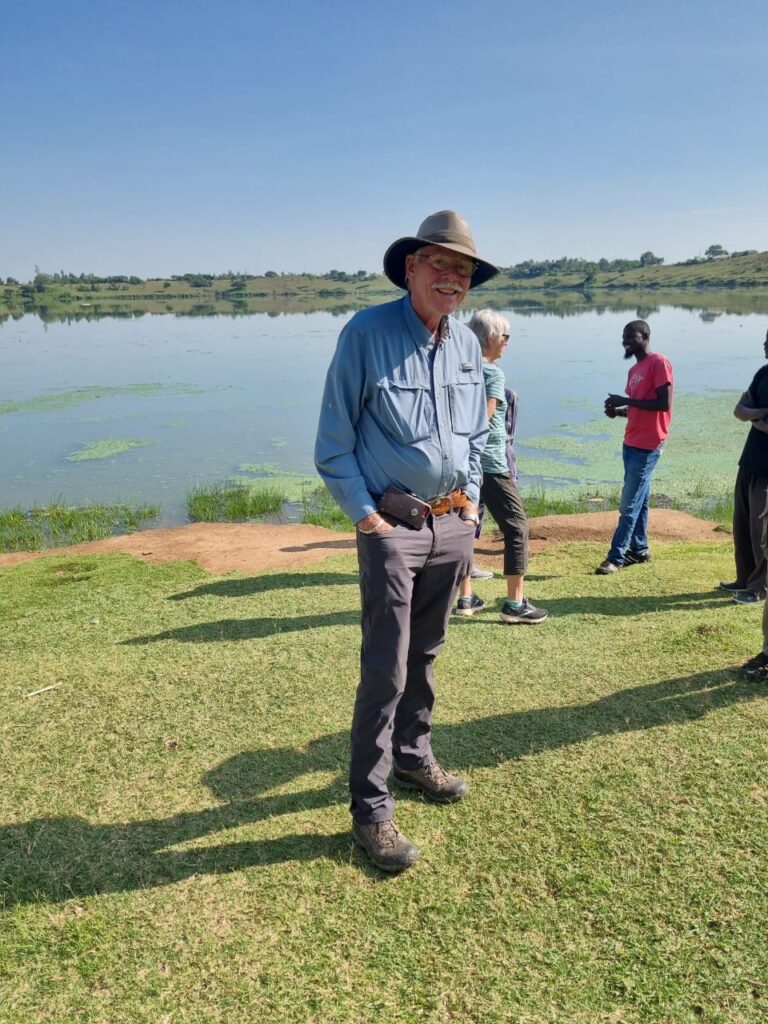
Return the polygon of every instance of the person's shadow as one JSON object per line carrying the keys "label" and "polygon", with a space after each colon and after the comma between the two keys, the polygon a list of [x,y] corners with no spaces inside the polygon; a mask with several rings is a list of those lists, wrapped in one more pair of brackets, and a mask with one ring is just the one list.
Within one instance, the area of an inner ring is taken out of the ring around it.
{"label": "person's shadow", "polygon": [[[128,823],[94,824],[74,816],[40,818],[0,827],[0,903],[8,906],[172,884],[195,874],[232,872],[250,866],[322,858],[349,861],[352,843],[347,831],[326,835],[299,833],[275,839],[229,842],[177,850],[172,847],[265,819],[346,803],[347,732],[322,735],[301,750],[293,747],[246,751],[223,762],[202,778],[221,803],[205,810]],[[435,747],[441,759],[454,770],[485,767],[593,738],[695,720],[720,708],[766,696],[765,684],[747,682],[723,671],[670,679],[658,683],[621,690],[587,704],[514,712],[435,728]],[[270,792],[294,780],[318,772],[325,773],[323,784],[285,795]],[[376,872],[360,854],[354,856],[363,871]]]}

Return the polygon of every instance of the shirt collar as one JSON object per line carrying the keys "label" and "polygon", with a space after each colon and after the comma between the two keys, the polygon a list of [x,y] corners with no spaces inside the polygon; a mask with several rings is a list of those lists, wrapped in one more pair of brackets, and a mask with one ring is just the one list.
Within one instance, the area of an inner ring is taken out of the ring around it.
{"label": "shirt collar", "polygon": [[421,347],[431,347],[434,340],[434,335],[426,326],[416,313],[413,307],[410,294],[408,292],[402,300],[405,319],[411,334],[417,345]]}

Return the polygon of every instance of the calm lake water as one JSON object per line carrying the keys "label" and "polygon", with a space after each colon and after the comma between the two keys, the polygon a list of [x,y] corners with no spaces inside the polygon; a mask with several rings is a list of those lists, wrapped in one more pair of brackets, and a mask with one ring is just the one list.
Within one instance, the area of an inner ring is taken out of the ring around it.
{"label": "calm lake water", "polygon": [[[45,324],[33,315],[0,324],[0,507],[45,505],[58,498],[71,505],[115,501],[152,501],[162,506],[162,524],[186,522],[184,499],[191,486],[222,481],[241,472],[244,465],[277,466],[284,472],[311,474],[314,435],[325,372],[339,332],[351,315],[307,314],[195,317],[164,315]],[[560,433],[565,424],[578,424],[596,416],[608,391],[622,392],[628,367],[620,343],[622,326],[638,314],[633,309],[595,309],[586,304],[566,317],[541,308],[506,310],[513,336],[501,364],[521,403],[517,440]],[[722,310],[718,314],[663,305],[649,316],[653,347],[672,360],[679,394],[706,392],[711,389],[744,389],[763,360],[766,316]],[[151,442],[105,459],[70,460],[92,442],[125,439]]]}

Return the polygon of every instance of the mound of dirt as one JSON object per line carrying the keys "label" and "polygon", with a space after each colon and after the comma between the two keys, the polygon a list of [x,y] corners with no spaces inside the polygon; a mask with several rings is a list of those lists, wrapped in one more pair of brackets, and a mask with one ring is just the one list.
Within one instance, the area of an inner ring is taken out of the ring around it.
{"label": "mound of dirt", "polygon": [[[177,528],[146,531],[48,551],[0,554],[0,567],[11,566],[33,558],[66,554],[124,552],[151,563],[191,559],[213,574],[234,571],[249,573],[304,567],[334,554],[355,551],[354,534],[340,534],[317,526],[197,523]],[[584,514],[541,517],[530,521],[530,550],[534,553],[554,544],[577,541],[609,542],[617,521],[616,512],[596,512]],[[654,540],[728,540],[728,535],[718,531],[715,524],[678,511],[653,509],[650,514],[649,532]],[[491,534],[482,538],[476,549],[479,562],[501,572],[502,544],[500,536]]]}

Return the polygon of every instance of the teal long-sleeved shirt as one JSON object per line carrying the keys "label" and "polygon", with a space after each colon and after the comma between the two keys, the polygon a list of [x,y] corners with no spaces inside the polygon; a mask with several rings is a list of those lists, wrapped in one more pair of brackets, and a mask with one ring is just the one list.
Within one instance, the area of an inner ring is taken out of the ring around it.
{"label": "teal long-sleeved shirt", "polygon": [[448,318],[448,336],[435,347],[433,336],[414,311],[408,294],[403,299],[358,312],[343,329],[327,374],[315,448],[315,463],[319,474],[346,514],[355,522],[376,510],[374,497],[393,485],[426,501],[463,487],[472,501],[477,502],[482,475],[480,460],[489,430],[479,342],[471,331],[454,318]]}

